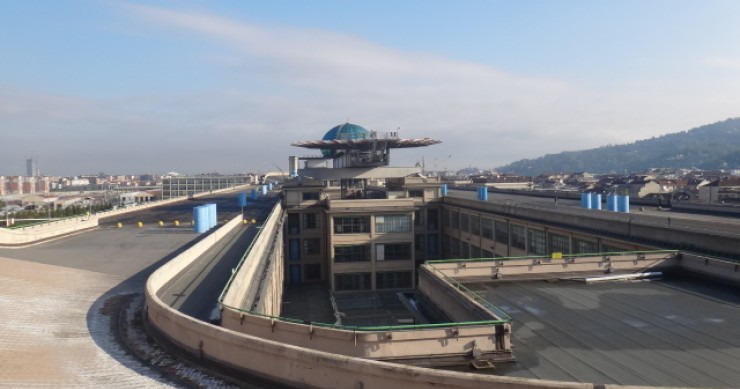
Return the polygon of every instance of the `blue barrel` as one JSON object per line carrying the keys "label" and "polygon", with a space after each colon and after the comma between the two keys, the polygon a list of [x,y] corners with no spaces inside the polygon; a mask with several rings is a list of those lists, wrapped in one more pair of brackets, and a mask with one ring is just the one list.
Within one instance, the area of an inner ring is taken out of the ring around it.
{"label": "blue barrel", "polygon": [[268,184],[268,190],[271,191],[273,190],[273,183],[271,182],[269,183]]}
{"label": "blue barrel", "polygon": [[478,200],[487,201],[488,201],[488,188],[484,186],[485,187],[479,187],[478,190]]}
{"label": "blue barrel", "polygon": [[266,195],[267,193],[267,185],[261,185],[260,189],[262,194],[262,195]]}
{"label": "blue barrel", "polygon": [[203,233],[208,231],[208,221],[209,223],[208,214],[208,210],[206,206],[199,206],[193,208],[194,232],[199,233]]}
{"label": "blue barrel", "polygon": [[241,192],[243,193],[239,193],[237,198],[238,202],[239,207],[243,207],[247,206],[247,193],[245,192]]}
{"label": "blue barrel", "polygon": [[581,194],[581,204],[582,208],[590,209],[591,207],[591,202],[592,196],[591,198],[591,193],[587,192],[585,192]]}
{"label": "blue barrel", "polygon": [[613,193],[611,193],[607,195],[607,210],[610,211],[616,212],[618,210],[617,207],[617,195]]}
{"label": "blue barrel", "polygon": [[617,199],[617,207],[619,212],[629,213],[629,207],[630,209],[629,201],[629,197],[628,195],[624,195],[622,196],[618,196]]}
{"label": "blue barrel", "polygon": [[447,184],[442,184],[440,188],[440,195],[443,196],[447,196],[448,194],[448,188]]}
{"label": "blue barrel", "polygon": [[601,194],[599,193],[592,193],[591,196],[591,209],[600,210],[601,210],[602,206],[601,201],[602,203]]}
{"label": "blue barrel", "polygon": [[212,228],[216,226],[218,222],[217,213],[217,205],[215,204],[208,204],[209,212],[209,228]]}
{"label": "blue barrel", "polygon": [[258,196],[257,191],[256,189],[252,189],[251,192],[251,196],[252,200],[256,200]]}

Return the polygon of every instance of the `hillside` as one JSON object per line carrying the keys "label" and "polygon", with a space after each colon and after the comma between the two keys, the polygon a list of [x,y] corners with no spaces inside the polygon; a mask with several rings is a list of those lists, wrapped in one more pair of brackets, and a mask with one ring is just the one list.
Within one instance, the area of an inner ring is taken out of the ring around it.
{"label": "hillside", "polygon": [[669,134],[628,144],[603,146],[595,149],[550,154],[534,159],[525,159],[497,168],[497,172],[536,176],[543,173],[556,172],[580,172],[599,173],[622,172],[639,172],[651,168],[692,168],[707,169],[740,168],[740,118],[734,118],[681,132]]}

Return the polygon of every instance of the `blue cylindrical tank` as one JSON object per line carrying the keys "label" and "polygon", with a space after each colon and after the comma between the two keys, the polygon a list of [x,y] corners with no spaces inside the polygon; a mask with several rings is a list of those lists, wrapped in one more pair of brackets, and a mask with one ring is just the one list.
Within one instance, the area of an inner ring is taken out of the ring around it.
{"label": "blue cylindrical tank", "polygon": [[591,193],[587,192],[585,192],[581,194],[581,204],[582,208],[590,209],[591,207],[591,202],[592,196],[591,198]]}
{"label": "blue cylindrical tank", "polygon": [[440,188],[440,195],[443,196],[447,196],[448,192],[448,188],[447,184],[442,184]]}
{"label": "blue cylindrical tank", "polygon": [[478,189],[478,199],[484,201],[488,201],[488,188],[484,186],[479,188]]}
{"label": "blue cylindrical tank", "polygon": [[592,193],[591,196],[591,209],[600,210],[601,210],[602,206],[601,202],[602,202],[601,194],[599,193]]}
{"label": "blue cylindrical tank", "polygon": [[607,195],[607,210],[610,211],[617,211],[617,202],[616,198],[617,198],[616,194],[612,193],[611,193]]}
{"label": "blue cylindrical tank", "polygon": [[194,232],[199,233],[203,233],[209,230],[208,225],[209,221],[208,216],[208,209],[204,206],[193,207]]}
{"label": "blue cylindrical tank", "polygon": [[237,198],[238,200],[238,204],[240,207],[244,207],[247,206],[247,193],[245,192],[241,192],[243,193],[239,193]]}
{"label": "blue cylindrical tank", "polygon": [[273,190],[273,183],[271,182],[269,183],[268,184],[268,190],[271,191]]}
{"label": "blue cylindrical tank", "polygon": [[215,204],[208,204],[209,210],[209,217],[210,219],[209,228],[212,228],[216,226],[218,222],[217,211],[217,205]]}
{"label": "blue cylindrical tank", "polygon": [[258,196],[257,190],[256,189],[252,189],[251,192],[251,196],[252,200],[256,200]]}
{"label": "blue cylindrical tank", "polygon": [[261,185],[260,189],[262,194],[262,195],[266,195],[267,193],[267,185]]}
{"label": "blue cylindrical tank", "polygon": [[629,213],[629,207],[630,209],[629,200],[629,196],[627,195],[617,196],[617,203],[618,211],[620,212]]}

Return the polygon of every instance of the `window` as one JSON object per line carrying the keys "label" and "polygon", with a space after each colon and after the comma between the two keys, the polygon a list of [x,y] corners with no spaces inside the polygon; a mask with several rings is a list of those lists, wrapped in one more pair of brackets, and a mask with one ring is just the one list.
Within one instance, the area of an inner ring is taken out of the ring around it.
{"label": "window", "polygon": [[424,221],[424,214],[423,210],[418,210],[414,211],[414,225],[417,226],[422,226]]}
{"label": "window", "polygon": [[470,232],[470,215],[469,215],[465,213],[460,213],[460,224],[459,229],[464,232]]}
{"label": "window", "polygon": [[450,257],[454,259],[460,258],[460,242],[459,240],[455,238],[451,238],[450,241]]}
{"label": "window", "polygon": [[298,239],[289,239],[289,260],[294,261],[300,260],[300,240]]}
{"label": "window", "polygon": [[[511,247],[512,247],[524,250],[526,249],[526,241],[525,228],[522,226],[512,224],[510,228],[511,230]],[[497,235],[498,237],[498,230]]]}
{"label": "window", "polygon": [[570,247],[569,238],[570,237],[551,233],[549,234],[550,252],[560,252],[564,254],[570,254]]}
{"label": "window", "polygon": [[407,260],[412,259],[411,250],[411,243],[394,243],[390,244],[388,243],[386,244],[376,244],[376,257],[378,261],[387,260]]}
{"label": "window", "polygon": [[379,215],[375,217],[376,226],[375,231],[379,233],[409,232],[411,231],[411,214],[405,214],[403,215]]}
{"label": "window", "polygon": [[493,240],[494,237],[493,232],[493,221],[489,219],[482,219],[481,222],[481,236],[486,239]]}
{"label": "window", "polygon": [[481,258],[481,250],[480,248],[476,246],[471,244],[470,247],[470,258]]}
{"label": "window", "polygon": [[427,253],[428,257],[437,257],[438,255],[438,235],[436,234],[428,234],[427,237]]}
{"label": "window", "polygon": [[529,254],[536,255],[547,255],[546,240],[546,234],[544,231],[529,229],[526,231],[528,232]]}
{"label": "window", "polygon": [[597,242],[582,240],[574,238],[573,241],[574,254],[594,253],[598,253]]}
{"label": "window", "polygon": [[319,220],[319,214],[317,213],[304,213],[303,216],[303,227],[306,229],[315,229],[320,227]]}
{"label": "window", "polygon": [[443,257],[446,258],[452,258],[451,251],[451,238],[447,235],[443,234],[441,240],[442,238],[442,247]]}
{"label": "window", "polygon": [[459,211],[452,211],[450,212],[450,216],[451,228],[454,229],[459,229],[460,223],[460,215]]}
{"label": "window", "polygon": [[443,213],[443,226],[446,227],[451,227],[451,211],[449,210],[444,210]]}
{"label": "window", "polygon": [[432,231],[437,230],[439,223],[439,213],[437,209],[428,209],[427,212],[427,226],[428,230]]}
{"label": "window", "polygon": [[493,258],[494,256],[493,252],[486,250],[481,250],[482,259],[483,258]]}
{"label": "window", "polygon": [[509,233],[508,231],[509,225],[508,221],[500,221],[496,220],[494,224],[495,237],[495,241],[503,244],[508,245],[509,243]]}
{"label": "window", "polygon": [[335,288],[337,291],[354,290],[367,290],[371,289],[371,273],[340,273],[335,275]]}
{"label": "window", "polygon": [[477,216],[471,216],[470,219],[470,230],[471,234],[478,236],[480,235],[480,218]]}
{"label": "window", "polygon": [[362,217],[334,217],[334,234],[348,234],[365,233],[369,233],[369,217],[366,216]]}
{"label": "window", "polygon": [[380,272],[376,273],[376,289],[387,289],[410,288],[411,286],[412,274],[409,270],[405,272]]}
{"label": "window", "polygon": [[302,192],[302,199],[305,200],[319,200],[319,192],[317,191],[315,192]]}
{"label": "window", "polygon": [[303,251],[304,255],[316,255],[321,254],[321,242],[320,238],[311,238],[307,239],[303,239]]}
{"label": "window", "polygon": [[619,247],[603,244],[602,245],[601,252],[619,252],[630,251],[630,249]]}
{"label": "window", "polygon": [[298,213],[289,213],[288,216],[288,234],[291,235],[295,235],[300,233],[300,225],[299,220],[300,214]]}
{"label": "window", "polygon": [[321,265],[319,264],[306,264],[305,266],[304,264],[305,273],[305,277],[306,281],[310,281],[321,280],[322,276],[321,275]]}
{"label": "window", "polygon": [[355,262],[370,261],[370,245],[348,245],[346,246],[334,246],[334,262]]}
{"label": "window", "polygon": [[422,190],[410,190],[409,193],[409,197],[414,198],[423,198],[424,196],[424,191]]}
{"label": "window", "polygon": [[464,259],[470,258],[470,246],[468,243],[464,242],[460,242],[460,254],[459,258]]}
{"label": "window", "polygon": [[425,238],[427,237],[423,234],[416,234],[415,237],[415,243],[414,247],[417,252],[422,252],[426,251]]}

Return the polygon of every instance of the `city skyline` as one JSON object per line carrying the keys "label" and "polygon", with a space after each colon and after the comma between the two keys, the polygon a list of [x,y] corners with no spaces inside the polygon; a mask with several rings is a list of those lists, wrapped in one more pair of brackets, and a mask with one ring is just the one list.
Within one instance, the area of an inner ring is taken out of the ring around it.
{"label": "city skyline", "polygon": [[268,171],[287,164],[287,156],[301,154],[290,142],[317,139],[336,124],[349,121],[377,131],[399,131],[402,137],[433,137],[444,142],[425,151],[399,151],[393,163],[412,165],[424,156],[427,162],[444,160],[436,169],[472,166],[491,168],[524,158],[644,139],[738,116],[740,76],[740,28],[734,20],[740,8],[737,2],[664,1],[604,3],[475,1],[452,5],[444,2],[355,4],[337,1],[267,4],[263,2],[149,2],[83,1],[44,3],[9,3],[0,18],[0,45],[6,54],[0,66],[0,129],[5,147],[0,156],[0,175],[23,175],[27,156],[41,159],[38,168],[47,175],[73,175],[97,171],[115,173],[180,171],[184,173]]}

